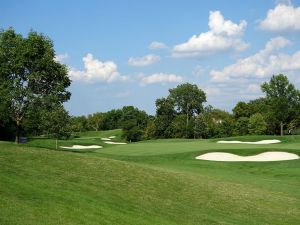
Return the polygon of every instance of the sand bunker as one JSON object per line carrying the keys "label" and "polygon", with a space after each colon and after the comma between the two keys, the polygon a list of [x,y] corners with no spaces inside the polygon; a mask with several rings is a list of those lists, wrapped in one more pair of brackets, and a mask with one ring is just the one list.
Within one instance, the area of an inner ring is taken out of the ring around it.
{"label": "sand bunker", "polygon": [[112,139],[116,138],[116,136],[111,136],[108,138]]}
{"label": "sand bunker", "polygon": [[275,139],[273,140],[265,140],[253,142],[249,142],[235,141],[219,141],[216,143],[229,144],[255,144],[259,145],[266,144],[273,144],[282,142],[279,140],[275,140]]}
{"label": "sand bunker", "polygon": [[101,138],[101,140],[108,141],[112,140],[109,138]]}
{"label": "sand bunker", "polygon": [[60,146],[60,148],[69,149],[97,149],[102,148],[102,146],[96,145],[85,146],[81,145],[73,145],[72,147],[62,146]]}
{"label": "sand bunker", "polygon": [[292,160],[299,159],[299,156],[295,154],[286,152],[266,152],[251,156],[241,156],[234,154],[230,153],[218,152],[214,152],[210,153],[207,153],[196,157],[196,159],[202,160],[217,161],[255,161],[260,162],[275,161]]}
{"label": "sand bunker", "polygon": [[109,144],[113,144],[120,145],[126,144],[128,143],[119,142],[115,142],[107,141],[103,143]]}

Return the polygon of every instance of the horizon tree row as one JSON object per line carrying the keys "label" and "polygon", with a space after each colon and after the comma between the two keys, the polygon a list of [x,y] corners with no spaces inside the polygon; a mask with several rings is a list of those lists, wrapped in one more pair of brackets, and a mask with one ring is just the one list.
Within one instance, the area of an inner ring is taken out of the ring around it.
{"label": "horizon tree row", "polygon": [[56,61],[53,43],[48,37],[31,30],[25,38],[10,28],[6,30],[0,30],[0,140],[10,140],[14,138],[18,143],[20,135],[37,136],[41,135],[58,138],[67,138],[83,131],[94,130],[107,130],[119,128],[123,129],[124,138],[130,141],[137,141],[156,138],[203,138],[224,137],[236,135],[261,134],[281,135],[288,134],[298,134],[300,125],[300,93],[284,74],[272,75],[270,81],[262,84],[261,89],[266,96],[246,102],[238,102],[231,113],[218,109],[206,104],[206,93],[196,85],[188,83],[179,84],[176,88],[169,89],[168,96],[159,98],[155,101],[156,113],[154,117],[133,106],[125,106],[120,109],[114,109],[107,112],[98,112],[85,116],[70,116],[62,104],[70,99],[71,94],[67,89],[71,83],[68,74],[67,66]]}

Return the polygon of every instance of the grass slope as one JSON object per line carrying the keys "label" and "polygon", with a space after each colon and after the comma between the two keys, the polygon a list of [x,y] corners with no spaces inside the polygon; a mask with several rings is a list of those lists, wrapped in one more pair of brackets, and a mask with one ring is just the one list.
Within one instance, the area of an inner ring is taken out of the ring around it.
{"label": "grass slope", "polygon": [[288,137],[283,139],[284,143],[265,146],[221,145],[209,140],[164,140],[150,141],[122,146],[115,146],[90,153],[76,153],[50,150],[23,145],[17,146],[11,143],[0,142],[0,224],[152,224],[285,224],[300,224],[300,160],[280,162],[256,163],[250,162],[246,163],[212,162],[197,160],[193,158],[202,152],[213,151],[228,151],[245,155],[270,150],[286,150],[300,154],[298,137]]}

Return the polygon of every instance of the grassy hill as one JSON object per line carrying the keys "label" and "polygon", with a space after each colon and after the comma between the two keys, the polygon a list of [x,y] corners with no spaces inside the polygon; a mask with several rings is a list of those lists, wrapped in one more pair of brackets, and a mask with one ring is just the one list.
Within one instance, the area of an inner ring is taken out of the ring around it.
{"label": "grassy hill", "polygon": [[[54,140],[34,140],[25,145],[17,145],[6,142],[0,142],[0,224],[131,224],[248,224],[300,224],[300,160],[276,162],[214,162],[195,160],[194,157],[204,152],[213,151],[224,151],[244,155],[249,155],[270,150],[274,151],[281,150],[292,152],[300,155],[300,145],[299,136],[293,137],[284,137],[281,144],[259,146],[239,145],[224,145],[218,144],[213,140],[163,140],[149,141],[119,146],[108,146],[96,151],[85,153],[78,153],[49,150],[47,146]],[[99,144],[98,134],[90,134],[86,136],[89,144]],[[274,137],[239,137],[244,140],[265,138],[274,139]],[[75,139],[66,141],[70,143],[85,140]]]}

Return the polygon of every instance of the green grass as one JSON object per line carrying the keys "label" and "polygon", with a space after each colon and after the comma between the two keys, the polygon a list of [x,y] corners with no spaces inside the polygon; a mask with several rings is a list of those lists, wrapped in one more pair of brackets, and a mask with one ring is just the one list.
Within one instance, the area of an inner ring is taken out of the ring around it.
{"label": "green grass", "polygon": [[[214,151],[221,151],[230,152],[242,155],[249,155],[267,151],[288,151],[300,155],[300,136],[274,137],[248,136],[232,138],[227,140],[243,140],[282,139],[281,144],[255,146],[238,144],[217,144],[215,140],[154,140],[119,146],[106,146],[102,149],[87,153],[78,153],[50,150],[54,140],[46,139],[35,139],[25,145],[18,145],[6,142],[0,142],[0,224],[52,224],[150,224],[177,225],[192,224],[300,224],[300,160],[273,162],[215,162],[195,160],[194,157],[205,152]],[[96,144],[100,143],[98,133],[85,134],[86,139],[76,139],[65,141],[64,145],[76,143]]]}
{"label": "green grass", "polygon": [[107,138],[111,136],[116,136],[117,138],[121,138],[122,132],[122,130],[120,129],[114,129],[116,130],[99,131],[91,131],[79,132],[75,134],[81,137],[79,138],[91,138],[95,137],[97,138],[101,137],[105,137]]}
{"label": "green grass", "polygon": [[[85,145],[99,145],[105,147],[105,148],[112,147],[112,145],[106,144],[105,141],[101,140],[101,138],[107,138],[111,136],[117,136],[111,141],[116,141],[116,142],[120,141],[124,142],[124,141],[121,136],[122,136],[122,130],[120,129],[114,129],[116,130],[102,131],[90,131],[78,133],[76,134],[76,138],[73,138],[65,140],[58,140],[58,150],[66,151],[81,152],[90,152],[95,151],[94,149],[74,150],[75,149],[71,150],[60,148],[59,146]],[[26,145],[24,146],[37,147],[51,149],[56,150],[56,140],[48,138],[38,137],[33,137],[29,138],[30,141],[23,145]]]}

